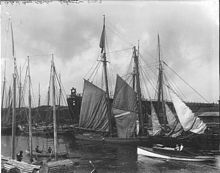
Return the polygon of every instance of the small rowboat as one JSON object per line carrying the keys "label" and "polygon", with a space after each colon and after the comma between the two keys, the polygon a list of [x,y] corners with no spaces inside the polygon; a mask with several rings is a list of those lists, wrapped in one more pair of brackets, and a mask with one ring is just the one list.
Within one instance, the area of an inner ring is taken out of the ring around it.
{"label": "small rowboat", "polygon": [[[40,152],[32,151],[32,156],[37,157],[51,157],[49,158],[54,157],[55,157],[55,153],[49,153],[45,151]],[[57,156],[60,157],[67,157],[68,155],[68,153],[66,152],[61,152],[57,153]],[[29,156],[30,155],[30,151],[27,150],[26,152]]]}
{"label": "small rowboat", "polygon": [[214,156],[204,155],[198,155],[190,153],[186,153],[183,151],[177,151],[170,149],[166,149],[169,147],[164,148],[160,150],[159,148],[152,148],[142,147],[138,147],[137,150],[137,154],[139,155],[146,156],[151,158],[155,158],[168,160],[185,161],[198,162],[202,162],[215,161],[215,157]]}

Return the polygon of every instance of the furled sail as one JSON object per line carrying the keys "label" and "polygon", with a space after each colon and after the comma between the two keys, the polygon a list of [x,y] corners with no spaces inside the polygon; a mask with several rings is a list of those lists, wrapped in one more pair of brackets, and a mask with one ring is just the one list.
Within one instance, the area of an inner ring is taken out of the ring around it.
{"label": "furled sail", "polygon": [[206,124],[196,116],[195,115],[189,107],[177,97],[178,96],[171,91],[170,93],[175,109],[179,120],[185,132],[186,131],[190,131],[194,133],[201,134],[206,130]]}
{"label": "furled sail", "polygon": [[117,129],[118,137],[123,138],[128,138],[134,136],[135,134],[136,121],[138,120],[137,111],[137,99],[135,91],[118,75],[117,76],[116,85],[115,89],[114,98],[112,109],[112,111],[116,121],[116,125]]}
{"label": "furled sail", "polygon": [[182,133],[183,129],[181,125],[176,116],[171,110],[167,104],[165,104],[166,114],[168,123],[168,127],[169,126],[171,130],[168,134],[168,136],[175,137],[179,136]]}
{"label": "furled sail", "polygon": [[152,103],[151,104],[151,112],[152,126],[153,134],[151,135],[155,136],[160,134],[162,130],[162,128],[156,113],[154,107]]}
{"label": "furled sail", "polygon": [[83,128],[90,129],[98,131],[108,131],[108,122],[107,107],[106,92],[101,89],[90,82],[86,80],[84,80],[84,87],[82,101],[80,115],[79,126]]}

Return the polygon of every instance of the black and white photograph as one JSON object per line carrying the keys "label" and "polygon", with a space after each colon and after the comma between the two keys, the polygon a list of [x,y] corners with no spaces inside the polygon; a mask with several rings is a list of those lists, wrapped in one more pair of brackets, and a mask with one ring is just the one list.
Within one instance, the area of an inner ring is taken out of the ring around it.
{"label": "black and white photograph", "polygon": [[219,105],[220,101],[219,90],[219,0],[213,0],[113,0],[2,0],[0,14],[1,28],[0,32],[1,44],[0,52],[1,58],[1,173],[157,173],[220,173],[220,124]]}

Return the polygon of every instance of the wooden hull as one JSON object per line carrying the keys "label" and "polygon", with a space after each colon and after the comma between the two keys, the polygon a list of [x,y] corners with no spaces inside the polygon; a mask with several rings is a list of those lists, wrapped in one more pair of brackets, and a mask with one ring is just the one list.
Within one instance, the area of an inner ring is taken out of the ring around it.
{"label": "wooden hull", "polygon": [[175,138],[170,137],[166,136],[149,136],[149,140],[153,143],[151,144],[162,144],[166,146],[175,147],[176,144],[181,144],[181,143],[185,146],[193,148],[199,150],[218,150],[219,148],[219,142],[220,136],[216,134],[205,134],[201,135],[191,134],[190,135],[182,136]]}
{"label": "wooden hull", "polygon": [[[53,128],[48,128],[44,127],[46,128],[32,129],[32,135],[35,136],[48,136],[53,137],[54,133]],[[69,134],[73,132],[73,128],[71,127],[63,129],[62,128],[58,128],[57,130],[57,134],[60,135]],[[21,134],[25,135],[29,135],[29,134],[28,130],[26,130]]]}
{"label": "wooden hull", "polygon": [[[40,153],[39,153],[35,151],[33,151],[32,154],[32,156],[37,157],[51,157],[49,158],[54,157],[55,157],[55,154],[53,153],[49,153],[44,151]],[[66,152],[61,152],[56,154],[58,155],[56,156],[61,157],[67,157],[68,155],[68,153]],[[30,155],[30,151],[26,151],[28,155]]]}
{"label": "wooden hull", "polygon": [[105,137],[101,135],[93,135],[87,134],[85,135],[81,134],[77,134],[73,137],[75,137],[75,140],[85,141],[90,142],[97,143],[101,143],[118,144],[123,144],[134,145],[138,145],[147,144],[149,142],[149,138],[147,136],[145,137],[140,137],[126,138],[110,137]]}
{"label": "wooden hull", "polygon": [[139,155],[146,156],[152,158],[156,158],[166,160],[184,161],[197,162],[202,162],[215,161],[215,157],[211,156],[206,156],[200,155],[202,156],[193,155],[189,155],[181,154],[181,152],[172,155],[170,154],[166,154],[162,152],[156,151],[152,149],[144,147],[138,147],[137,150],[137,154]]}

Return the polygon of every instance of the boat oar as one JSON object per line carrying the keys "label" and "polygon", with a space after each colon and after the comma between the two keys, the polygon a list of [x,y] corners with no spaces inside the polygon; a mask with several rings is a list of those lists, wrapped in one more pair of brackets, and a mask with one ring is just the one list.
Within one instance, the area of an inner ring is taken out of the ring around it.
{"label": "boat oar", "polygon": [[90,172],[93,173],[98,173],[92,161],[90,159],[89,162],[93,168],[94,169]]}

